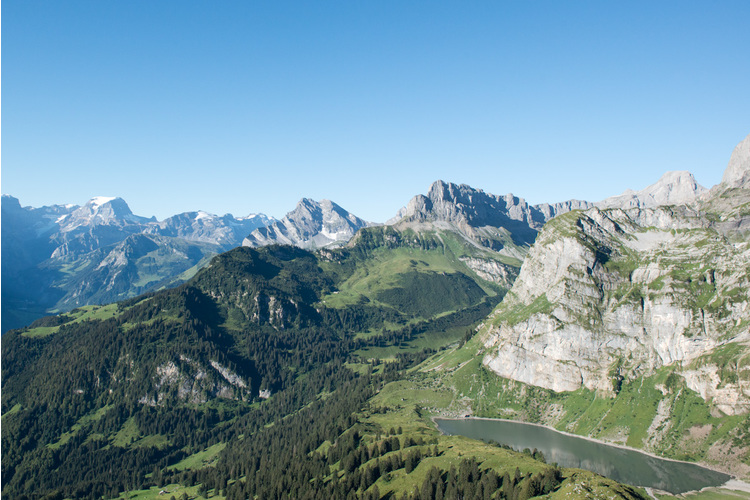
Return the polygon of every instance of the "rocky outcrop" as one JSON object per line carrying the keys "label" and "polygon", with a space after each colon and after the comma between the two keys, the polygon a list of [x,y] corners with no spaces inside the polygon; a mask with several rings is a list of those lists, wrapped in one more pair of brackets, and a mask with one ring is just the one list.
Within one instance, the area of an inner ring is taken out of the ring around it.
{"label": "rocky outcrop", "polygon": [[154,406],[162,406],[168,404],[174,404],[175,400],[196,404],[205,403],[209,397],[240,400],[251,398],[250,384],[241,377],[216,361],[210,359],[208,365],[203,364],[185,355],[180,355],[179,359],[168,361],[156,367],[155,373],[152,378],[154,390],[138,399],[138,403]]}
{"label": "rocky outcrop", "polygon": [[[545,226],[522,266],[518,279],[483,331],[485,343],[483,362],[489,369],[504,377],[556,391],[571,391],[583,387],[603,393],[616,392],[618,380],[650,375],[662,366],[672,365],[689,386],[724,414],[746,413],[750,407],[750,256],[750,241],[737,234],[728,235],[721,227],[721,217],[706,215],[705,206],[714,207],[710,199],[692,205],[600,210],[596,208],[557,217]],[[733,154],[731,179],[739,179],[737,163]]]}
{"label": "rocky outcrop", "polygon": [[[519,246],[532,245],[537,233],[548,220],[560,214],[571,210],[589,208],[591,203],[576,200],[555,204],[528,205],[524,199],[510,194],[503,196],[497,196],[469,186],[437,181],[431,185],[427,195],[417,195],[389,223],[399,223],[436,221],[448,223],[479,244],[498,250],[503,246],[503,239],[507,239]],[[494,233],[504,233],[505,238],[501,237],[491,241],[486,237]]]}

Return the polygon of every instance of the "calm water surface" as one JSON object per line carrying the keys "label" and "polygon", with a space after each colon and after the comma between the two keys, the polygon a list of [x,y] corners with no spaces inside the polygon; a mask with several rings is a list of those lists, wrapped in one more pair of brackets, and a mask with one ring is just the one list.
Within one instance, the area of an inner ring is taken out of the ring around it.
{"label": "calm water surface", "polygon": [[586,469],[623,483],[639,486],[656,488],[675,494],[723,484],[730,479],[729,475],[703,468],[693,464],[671,461],[657,458],[632,450],[612,446],[560,433],[544,427],[523,423],[500,420],[470,419],[435,419],[437,426],[444,434],[459,435],[486,441],[492,440],[519,450],[536,448],[543,453],[548,463],[557,462],[560,466]]}

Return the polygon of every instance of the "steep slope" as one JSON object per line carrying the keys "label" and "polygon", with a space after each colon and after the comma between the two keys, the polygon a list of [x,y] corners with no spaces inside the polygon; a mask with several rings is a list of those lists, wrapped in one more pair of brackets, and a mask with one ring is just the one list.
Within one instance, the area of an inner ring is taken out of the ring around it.
{"label": "steep slope", "polygon": [[274,244],[287,244],[309,249],[340,246],[348,241],[359,229],[373,225],[355,216],[329,200],[316,201],[305,198],[299,202],[294,210],[290,212],[281,220],[257,229],[248,235],[242,242],[243,246],[256,247]]}
{"label": "steep slope", "polygon": [[65,311],[90,304],[104,304],[136,296],[151,290],[155,290],[179,284],[190,278],[214,256],[223,250],[216,244],[153,235],[135,234],[118,243],[91,251],[80,256],[53,257],[41,264],[38,269],[56,277],[46,286],[52,290],[59,290],[60,295],[53,304],[57,310]]}
{"label": "steep slope", "polygon": [[144,225],[148,222],[154,220],[134,215],[124,200],[120,198],[95,197],[84,205],[61,217],[56,222],[57,228],[51,239],[55,248],[50,257],[58,257],[73,254],[85,253],[120,241],[129,235],[141,232]]}
{"label": "steep slope", "polygon": [[735,229],[746,224],[747,213],[732,203],[748,197],[744,171],[750,171],[750,162],[741,160],[747,138],[732,155],[730,182],[713,188],[708,195],[691,205],[603,210],[597,208],[561,215],[545,226],[527,257],[513,287],[481,331],[483,365],[503,378],[557,392],[598,394],[612,400],[604,408],[632,395],[632,384],[643,386],[646,381],[661,392],[641,424],[619,420],[608,430],[580,425],[581,414],[573,419],[569,405],[555,415],[548,406],[543,422],[566,422],[567,428],[615,439],[624,438],[630,445],[670,454],[686,453],[687,442],[680,442],[676,433],[686,415],[677,413],[684,399],[695,393],[704,416],[694,418],[692,425],[708,425],[709,431],[724,428],[723,433],[707,432],[695,441],[694,457],[717,461],[743,475],[749,471],[733,453],[745,456],[740,443],[747,443],[749,433],[721,415],[747,415],[750,405],[750,247],[746,234]]}

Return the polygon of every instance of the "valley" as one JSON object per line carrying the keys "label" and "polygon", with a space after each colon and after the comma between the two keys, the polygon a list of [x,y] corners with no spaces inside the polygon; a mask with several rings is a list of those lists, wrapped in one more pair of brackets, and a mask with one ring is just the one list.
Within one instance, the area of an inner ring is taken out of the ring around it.
{"label": "valley", "polygon": [[[332,226],[314,226],[310,214],[339,206],[307,201],[272,229],[247,231],[245,245],[223,251],[180,230],[157,235],[135,231],[124,240],[67,260],[57,268],[78,291],[86,289],[73,270],[104,273],[105,290],[86,292],[107,305],[68,304],[67,313],[43,317],[2,335],[2,493],[14,498],[159,498],[162,490],[178,498],[495,498],[568,497],[647,498],[653,493],[584,470],[559,466],[541,453],[439,433],[431,418],[472,416],[523,421],[706,466],[745,480],[750,479],[750,243],[750,135],[734,151],[722,183],[707,191],[684,174],[667,175],[647,189],[595,203],[577,201],[531,206],[513,195],[495,196],[473,188],[439,181],[409,203],[389,225],[371,225],[341,213]],[[52,258],[62,257],[104,230],[90,228],[55,248]],[[343,234],[346,220],[360,225],[343,240],[316,238],[314,233]],[[122,227],[149,223],[133,217],[113,218]],[[297,218],[308,223],[306,233],[291,231]],[[118,288],[116,277],[129,270],[133,278]],[[123,205],[114,203],[99,215],[111,215]],[[733,496],[727,489],[712,492],[719,498]],[[175,264],[170,255],[194,255]]]}

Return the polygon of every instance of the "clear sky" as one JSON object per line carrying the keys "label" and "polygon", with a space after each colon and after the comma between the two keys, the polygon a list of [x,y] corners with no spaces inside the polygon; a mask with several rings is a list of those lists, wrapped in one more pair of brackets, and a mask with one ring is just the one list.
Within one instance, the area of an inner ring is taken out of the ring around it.
{"label": "clear sky", "polygon": [[2,192],[18,197],[23,205],[80,204],[97,195],[123,197],[137,215],[165,217],[192,209],[237,216],[260,212],[280,218],[303,197],[332,200],[362,218],[381,223],[437,179],[468,184],[494,194],[514,193],[532,203],[582,199],[593,201],[653,183],[667,170],[690,170],[705,187],[718,183],[734,146],[750,132],[750,4],[747,0],[610,2],[600,1],[250,1],[122,0],[66,1],[4,0],[2,8]]}

